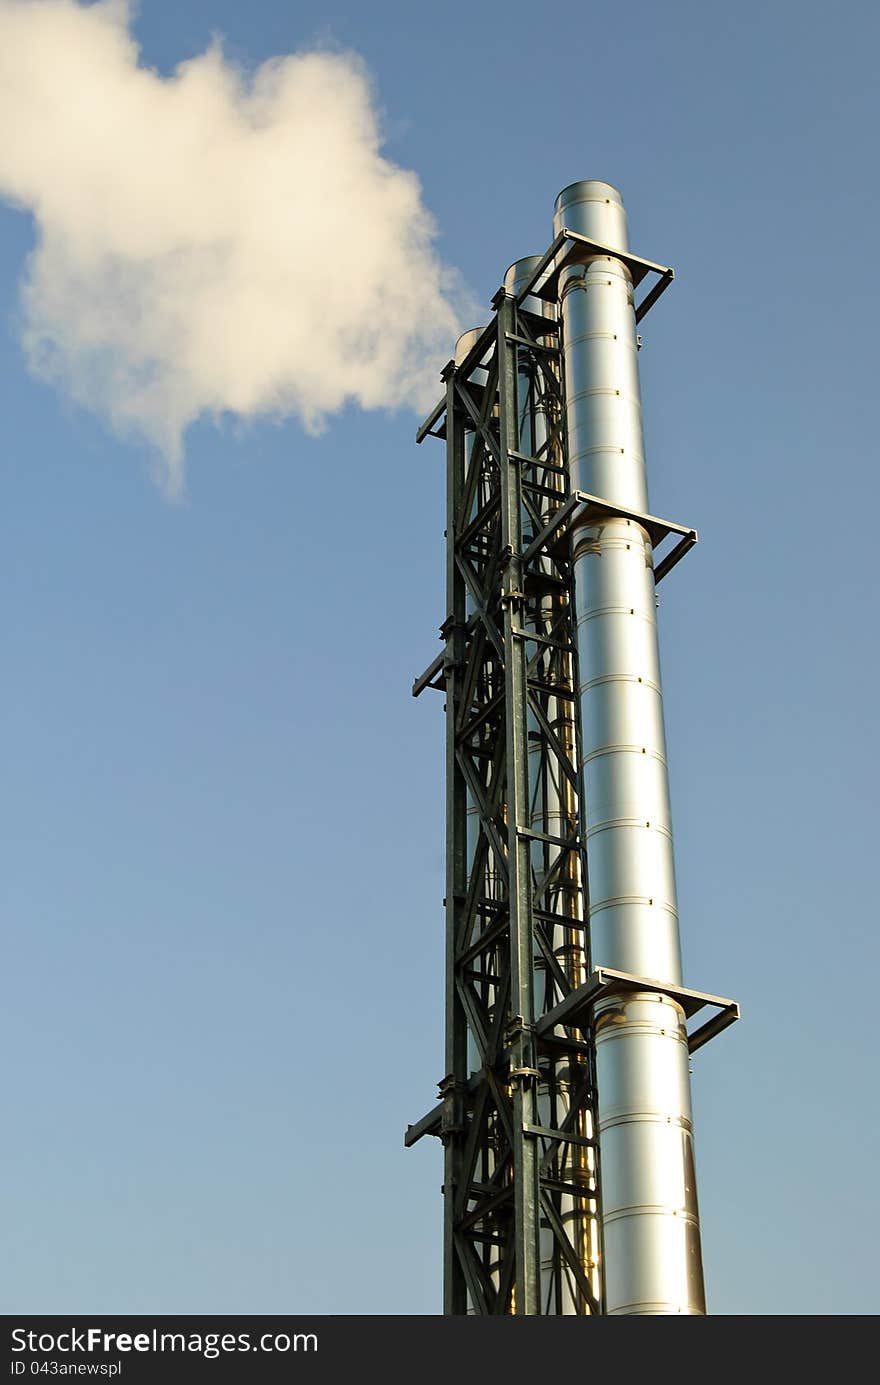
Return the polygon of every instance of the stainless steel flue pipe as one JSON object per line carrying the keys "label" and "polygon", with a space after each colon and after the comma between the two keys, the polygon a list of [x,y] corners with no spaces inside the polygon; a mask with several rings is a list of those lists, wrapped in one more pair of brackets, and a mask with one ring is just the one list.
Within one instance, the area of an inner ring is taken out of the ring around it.
{"label": "stainless steel flue pipe", "polygon": [[[572,534],[582,739],[580,751],[585,786],[582,831],[586,837],[592,962],[677,988],[682,983],[657,631],[652,544],[647,530],[634,519],[587,509]],[[646,989],[616,996],[597,1006],[594,1018],[602,1195],[605,1311],[609,1314],[703,1314],[705,1307],[694,1168],[685,1013],[672,997]],[[568,228],[603,247],[561,270],[559,282],[571,486],[629,512],[648,513],[633,286],[628,266],[613,253],[628,251],[626,215],[619,192],[608,184],[590,181],[570,185],[557,198],[553,233]]]}

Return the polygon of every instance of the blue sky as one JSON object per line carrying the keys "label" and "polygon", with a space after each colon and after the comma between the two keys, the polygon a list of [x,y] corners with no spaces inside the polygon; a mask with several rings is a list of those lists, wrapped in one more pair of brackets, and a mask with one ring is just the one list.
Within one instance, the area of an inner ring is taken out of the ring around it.
{"label": "blue sky", "polygon": [[[415,415],[344,410],[317,439],[292,422],[190,429],[187,498],[171,504],[152,481],[149,454],[28,375],[17,339],[18,284],[34,231],[26,214],[0,206],[0,629],[3,641],[2,869],[5,1237],[0,1293],[5,1312],[430,1313],[440,1310],[440,1146],[402,1150],[403,1128],[432,1105],[442,1054],[443,734],[440,698],[411,701],[409,682],[434,656],[443,609],[443,455],[439,444],[414,447]],[[876,967],[877,635],[874,285],[877,9],[869,5],[632,3],[622,12],[585,3],[421,6],[143,0],[134,25],[144,62],[166,74],[222,31],[229,53],[246,66],[311,43],[360,52],[376,79],[390,159],[416,171],[440,230],[439,251],[487,305],[511,260],[547,248],[555,193],[578,177],[603,177],[623,190],[635,252],[677,268],[676,283],[644,324],[641,364],[653,512],[699,527],[702,544],[662,587],[661,630],[686,983],[741,999],[744,1021],[694,1057],[696,1139],[709,1306],[716,1314],[876,1312]]]}

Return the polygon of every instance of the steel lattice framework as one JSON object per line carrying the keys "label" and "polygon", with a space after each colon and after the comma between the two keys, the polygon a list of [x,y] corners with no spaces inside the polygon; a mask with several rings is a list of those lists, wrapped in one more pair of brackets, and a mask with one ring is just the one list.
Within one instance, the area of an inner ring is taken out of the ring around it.
{"label": "steel lattice framework", "polygon": [[439,1134],[445,1143],[445,1311],[455,1313],[546,1313],[598,1311],[597,1184],[590,1047],[581,1029],[557,1024],[539,1035],[536,1024],[589,975],[584,902],[585,858],[579,832],[570,559],[552,524],[567,499],[557,323],[526,310],[504,290],[494,300],[495,317],[460,365],[446,368],[447,399],[419,433],[447,438],[447,620],[442,629],[446,650],[414,685],[416,695],[428,686],[445,688],[447,720],[447,1071],[440,1105],[407,1134],[408,1144],[426,1133]]}

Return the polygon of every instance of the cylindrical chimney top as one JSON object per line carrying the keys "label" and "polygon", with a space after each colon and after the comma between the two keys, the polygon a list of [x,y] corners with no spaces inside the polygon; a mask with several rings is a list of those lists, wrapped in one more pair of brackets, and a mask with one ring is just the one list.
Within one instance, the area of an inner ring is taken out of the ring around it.
{"label": "cylindrical chimney top", "polygon": [[570,184],[557,196],[554,215],[554,235],[559,233],[563,227],[588,237],[609,248],[626,252],[629,246],[626,214],[620,192],[610,184],[595,180],[586,180]]}
{"label": "cylindrical chimney top", "polygon": [[[518,297],[535,272],[543,257],[539,256],[528,256],[514,262],[505,273],[503,284],[505,292],[511,296]],[[529,294],[522,305],[528,311],[537,316],[555,317],[555,305]]]}
{"label": "cylindrical chimney top", "polygon": [[503,284],[505,291],[510,295],[517,296],[521,292],[539,264],[542,257],[538,256],[528,256],[514,262],[510,265],[505,274]]}
{"label": "cylindrical chimney top", "polygon": [[455,365],[460,366],[482,333],[486,328],[478,327],[466,331],[458,338],[455,346],[454,357]]}

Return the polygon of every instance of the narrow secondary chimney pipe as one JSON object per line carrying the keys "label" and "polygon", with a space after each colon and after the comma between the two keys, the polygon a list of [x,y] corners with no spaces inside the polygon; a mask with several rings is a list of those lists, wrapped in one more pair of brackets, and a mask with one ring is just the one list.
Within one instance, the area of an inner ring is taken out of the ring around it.
{"label": "narrow secondary chimney pipe", "polygon": [[[581,826],[587,843],[592,962],[676,987],[682,982],[657,632],[652,545],[647,531],[634,520],[586,511],[572,535],[585,797]],[[671,997],[645,990],[616,997],[596,1007],[595,1029],[604,1260],[605,1311],[609,1314],[703,1314],[705,1306],[694,1167],[687,1040],[683,1010]],[[570,185],[557,198],[553,233],[567,227],[604,247],[561,271],[559,283],[566,389],[568,454],[571,486],[629,511],[648,512],[632,280],[626,264],[613,253],[628,251],[626,215],[619,192],[606,183],[591,181]]]}

